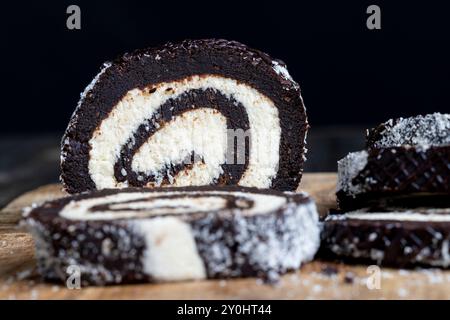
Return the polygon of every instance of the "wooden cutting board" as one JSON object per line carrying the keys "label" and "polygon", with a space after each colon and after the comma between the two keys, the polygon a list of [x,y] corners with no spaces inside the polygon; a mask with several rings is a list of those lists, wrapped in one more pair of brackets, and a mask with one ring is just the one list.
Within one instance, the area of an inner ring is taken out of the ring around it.
{"label": "wooden cutting board", "polygon": [[[62,284],[53,284],[43,283],[37,275],[35,270],[33,241],[29,234],[17,228],[17,223],[20,219],[22,208],[32,204],[64,196],[60,185],[54,184],[41,187],[25,194],[16,199],[0,212],[0,299],[450,299],[450,272],[437,269],[407,270],[400,270],[384,268],[380,269],[379,289],[367,285],[368,281],[373,284],[373,271],[367,270],[368,266],[362,265],[356,266],[320,261],[314,261],[303,266],[299,271],[285,275],[276,285],[267,285],[254,278],[245,279],[194,281],[163,284],[148,284],[99,287],[83,287],[79,289],[68,289]],[[337,176],[333,173],[318,173],[314,174],[305,174],[300,188],[308,192],[315,198],[321,215],[325,215],[328,209],[335,206],[334,192]]]}

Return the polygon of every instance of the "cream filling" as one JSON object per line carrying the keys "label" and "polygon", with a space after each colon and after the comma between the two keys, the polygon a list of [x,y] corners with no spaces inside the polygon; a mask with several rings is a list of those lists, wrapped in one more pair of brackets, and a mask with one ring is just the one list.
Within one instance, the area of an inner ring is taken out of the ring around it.
{"label": "cream filling", "polygon": [[440,214],[437,208],[435,213],[423,214],[415,212],[408,211],[400,212],[391,212],[383,213],[385,212],[356,213],[350,212],[343,215],[346,219],[371,220],[383,220],[406,221],[431,222],[450,222],[450,214]]}
{"label": "cream filling", "polygon": [[173,182],[171,186],[181,187],[182,186],[197,185],[195,186],[208,185],[211,180],[217,178],[223,171],[221,167],[214,167],[209,164],[208,160],[204,160],[207,162],[205,164],[201,162],[195,162],[190,170],[181,171],[173,177]]}
{"label": "cream filling", "polygon": [[[258,194],[251,194],[239,192],[214,191],[192,192],[174,192],[140,192],[120,193],[103,197],[93,198],[70,202],[60,211],[59,215],[64,218],[74,220],[100,220],[127,219],[148,217],[156,215],[173,214],[188,214],[194,212],[212,212],[224,209],[226,204],[225,199],[219,196],[208,196],[208,194],[229,195],[250,199],[254,201],[254,206],[249,209],[240,209],[243,214],[262,214],[273,211],[286,204],[286,198],[272,195]],[[118,211],[90,211],[91,207],[113,203],[110,207]],[[181,196],[173,199],[159,198],[161,196],[172,196]],[[131,203],[120,203],[125,201],[145,199]],[[189,197],[189,195],[195,196],[197,197]]]}
{"label": "cream filling", "polygon": [[[130,139],[139,126],[158,112],[158,108],[169,99],[176,98],[186,91],[193,89],[214,89],[226,96],[234,99],[243,105],[249,118],[251,142],[249,164],[239,184],[243,186],[270,187],[272,179],[277,173],[279,161],[279,150],[281,131],[277,109],[272,100],[246,84],[240,83],[233,79],[213,75],[195,76],[178,81],[158,84],[156,91],[152,93],[139,89],[133,89],[113,108],[109,115],[96,130],[89,142],[90,146],[89,172],[97,188],[109,188],[123,186],[116,181],[114,174],[114,165],[120,155],[121,148]],[[223,135],[219,134],[217,126],[222,126],[222,120],[211,118],[222,115],[200,111],[184,116],[182,120],[171,123],[179,126],[181,131],[166,129],[165,132],[170,133],[172,141],[161,135],[164,139],[159,138],[151,139],[133,161],[134,169],[156,170],[158,165],[169,164],[174,160],[169,157],[178,157],[177,150],[160,155],[161,149],[179,148],[184,149],[198,144],[180,137],[190,131],[191,135],[197,130],[203,131],[204,135],[198,138],[204,139],[202,145],[213,144],[219,144],[204,151],[210,162],[206,167],[196,169],[208,172],[201,176],[198,172],[194,183],[209,184],[217,177],[218,169],[213,170],[212,166],[217,165],[218,159],[223,160],[226,150],[222,150],[218,155],[214,151],[219,150]],[[194,115],[203,117],[189,128],[184,123],[193,119]],[[201,122],[203,128],[195,128]],[[187,184],[190,179],[186,179],[183,184]],[[212,137],[220,139],[214,141]],[[155,145],[159,147],[154,151]]]}
{"label": "cream filling", "polygon": [[174,217],[156,217],[156,218],[132,222],[132,226],[142,235],[145,240],[146,246],[143,257],[144,272],[159,281],[170,281],[200,279],[206,278],[206,274],[205,267],[197,249],[190,225]]}
{"label": "cream filling", "polygon": [[[147,140],[135,154],[132,161],[132,170],[136,172],[144,172],[147,174],[157,172],[167,164],[171,162],[176,163],[185,163],[186,158],[190,157],[192,150],[197,155],[201,156],[205,163],[187,163],[190,164],[195,164],[193,170],[182,171],[176,176],[171,179],[173,184],[177,186],[200,185],[208,184],[219,177],[223,171],[220,165],[225,162],[225,158],[227,143],[227,131],[226,118],[216,110],[208,108],[201,108],[190,111],[184,113],[168,123]],[[156,182],[157,187],[161,184],[161,180]]]}

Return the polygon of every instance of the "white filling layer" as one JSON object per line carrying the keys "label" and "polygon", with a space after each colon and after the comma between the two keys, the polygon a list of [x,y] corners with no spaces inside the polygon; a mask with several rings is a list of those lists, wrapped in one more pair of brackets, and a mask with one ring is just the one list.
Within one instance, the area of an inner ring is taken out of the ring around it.
{"label": "white filling layer", "polygon": [[338,215],[328,216],[327,219],[332,220],[347,219],[370,220],[382,220],[405,221],[432,222],[450,222],[450,214],[439,213],[439,209],[436,209],[435,213],[423,214],[411,211],[393,212],[372,212],[366,213],[354,212],[350,212],[342,215]]}
{"label": "white filling layer", "polygon": [[202,279],[206,278],[206,271],[197,249],[191,228],[188,224],[174,217],[157,217],[149,220],[132,222],[135,229],[144,237],[146,244],[146,248],[143,259],[144,272],[147,274],[160,281],[171,281],[195,279]]}
{"label": "white filling layer", "polygon": [[[251,140],[249,165],[239,184],[243,186],[252,186],[264,188],[270,187],[272,178],[277,174],[279,159],[279,150],[281,131],[277,109],[271,100],[246,84],[239,83],[235,80],[218,76],[208,75],[206,76],[194,76],[183,80],[160,84],[156,87],[156,91],[151,94],[139,89],[131,90],[111,111],[108,118],[103,121],[94,133],[89,142],[91,147],[89,165],[89,172],[97,188],[109,188],[121,186],[114,177],[114,165],[120,154],[121,147],[130,139],[139,126],[158,112],[158,108],[169,99],[176,98],[188,90],[197,89],[205,90],[209,88],[215,89],[224,95],[235,100],[243,105],[249,119]],[[176,126],[172,129],[164,129],[171,138],[161,135],[165,139],[158,138],[150,139],[133,161],[133,169],[142,168],[155,174],[156,166],[164,164],[169,164],[174,161],[173,156],[179,156],[177,152],[193,147],[193,142],[181,136],[193,136],[197,130],[203,132],[203,147],[213,143],[218,145],[203,150],[203,154],[211,163],[197,170],[207,172],[202,174],[196,173],[195,183],[207,184],[212,183],[217,176],[219,168],[213,171],[212,167],[217,165],[217,161],[225,159],[226,150],[221,143],[224,135],[218,133],[222,128],[222,120],[212,118],[222,116],[218,114],[208,114],[203,111],[199,111],[186,116],[178,122],[170,123]],[[202,116],[190,127],[186,126],[187,121],[191,121],[194,116]],[[171,149],[164,153],[160,153],[163,148]],[[186,185],[190,179],[181,182]]]}
{"label": "white filling layer", "polygon": [[[249,209],[241,209],[243,214],[261,214],[275,210],[286,203],[286,198],[272,195],[258,194],[251,194],[239,192],[213,191],[204,191],[200,193],[194,192],[174,192],[144,192],[122,193],[101,197],[69,202],[59,213],[61,217],[74,220],[104,220],[148,217],[153,215],[174,214],[188,214],[192,212],[203,212],[219,210],[225,208],[225,199],[215,196],[207,196],[211,193],[222,195],[231,195],[250,199],[254,201],[254,206]],[[90,211],[91,207],[114,203],[111,208],[118,211]],[[166,199],[166,198],[159,199],[160,196],[176,196],[179,195],[179,198]],[[132,200],[139,200],[140,198],[145,200],[129,203],[120,203]],[[189,197],[189,195],[201,195],[197,197]]]}
{"label": "white filling layer", "polygon": [[[208,184],[213,180],[218,178],[223,171],[221,166],[225,161],[225,152],[227,145],[227,129],[226,118],[216,110],[207,108],[201,108],[186,112],[179,116],[159,130],[147,140],[135,154],[132,161],[132,170],[136,172],[144,172],[148,174],[157,172],[162,168],[170,161],[177,163],[182,163],[188,157],[190,157],[192,151],[203,158],[205,164],[196,162],[194,170],[183,171],[171,180],[177,186],[200,185]],[[160,186],[160,181],[155,184]]]}

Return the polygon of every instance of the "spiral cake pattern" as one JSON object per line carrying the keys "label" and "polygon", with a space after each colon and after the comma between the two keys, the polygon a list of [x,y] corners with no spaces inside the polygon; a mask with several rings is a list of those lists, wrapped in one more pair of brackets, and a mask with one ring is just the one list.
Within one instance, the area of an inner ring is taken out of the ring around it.
{"label": "spiral cake pattern", "polygon": [[82,95],[80,102],[70,121],[62,142],[61,178],[68,192],[75,193],[90,190],[131,186],[136,187],[207,185],[235,185],[283,190],[295,190],[300,182],[305,150],[305,140],[308,124],[298,84],[292,79],[281,61],[272,59],[264,53],[249,48],[239,43],[222,40],[195,40],[174,44],[167,44],[161,48],[142,50],[127,54],[113,62],[107,63]]}
{"label": "spiral cake pattern", "polygon": [[298,268],[303,263],[312,259],[319,246],[319,227],[318,216],[314,202],[304,193],[283,193],[279,191],[230,186],[219,188],[211,187],[107,189],[51,201],[32,209],[27,215],[25,223],[34,236],[40,273],[47,279],[64,281],[67,277],[66,270],[69,265],[77,265],[81,270],[81,279],[84,284],[100,285],[127,282],[173,281],[194,279],[256,276],[274,281],[281,273]]}

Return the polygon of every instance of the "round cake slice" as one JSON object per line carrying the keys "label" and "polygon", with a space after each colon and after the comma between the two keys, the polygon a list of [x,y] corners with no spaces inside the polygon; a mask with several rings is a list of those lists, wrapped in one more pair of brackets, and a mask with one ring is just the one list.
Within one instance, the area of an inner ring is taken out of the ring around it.
{"label": "round cake slice", "polygon": [[67,191],[73,193],[105,188],[210,185],[234,185],[292,191],[297,188],[301,178],[305,152],[305,140],[308,124],[299,86],[291,77],[282,61],[273,59],[264,53],[233,41],[208,39],[210,40],[190,40],[126,54],[112,62],[108,62],[83,93],[62,140],[61,179]]}
{"label": "round cake slice", "polygon": [[279,274],[299,268],[301,264],[312,259],[320,244],[320,234],[318,216],[314,202],[304,193],[284,193],[278,191],[232,186],[218,188],[204,187],[106,189],[55,200],[34,208],[26,214],[24,224],[32,232],[35,242],[39,271],[45,279],[64,281],[68,278],[67,267],[76,266],[81,272],[81,282],[85,285],[99,285],[136,282],[150,282],[257,276],[269,280],[276,280]]}
{"label": "round cake slice", "polygon": [[328,258],[337,258],[349,261],[367,263],[376,263],[380,265],[396,267],[403,267],[426,266],[448,268],[450,264],[450,208],[431,209],[427,208],[418,208],[409,210],[395,211],[386,211],[378,212],[362,210],[350,212],[343,214],[332,214],[327,217],[323,226],[320,256]]}

